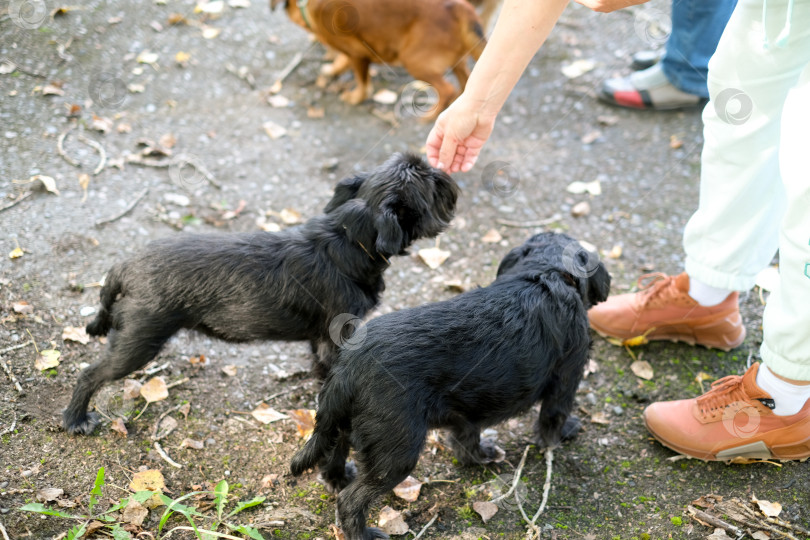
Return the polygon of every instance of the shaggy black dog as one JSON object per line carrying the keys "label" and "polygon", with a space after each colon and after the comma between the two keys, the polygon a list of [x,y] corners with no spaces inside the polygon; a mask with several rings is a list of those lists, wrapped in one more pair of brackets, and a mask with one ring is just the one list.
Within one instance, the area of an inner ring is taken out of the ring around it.
{"label": "shaggy black dog", "polygon": [[[415,466],[430,428],[449,428],[455,457],[464,464],[484,463],[496,457],[494,444],[480,440],[480,430],[514,416],[543,401],[536,427],[536,444],[546,447],[557,445],[574,404],[575,394],[586,364],[591,344],[587,314],[588,307],[607,298],[611,278],[599,260],[566,235],[546,233],[534,236],[504,257],[493,284],[445,301],[387,314],[369,321],[365,339],[355,346],[343,348],[321,391],[314,434],[292,460],[291,471],[296,476],[317,464],[329,491],[339,492],[337,503],[340,521],[347,540],[389,538],[378,529],[366,527],[366,513],[372,502],[404,480]],[[355,451],[356,466],[345,462],[351,446]]]}
{"label": "shaggy black dog", "polygon": [[97,415],[86,411],[91,397],[105,382],[123,377],[150,362],[169,338],[182,328],[197,330],[226,341],[239,342],[262,339],[310,341],[316,356],[314,370],[317,376],[326,377],[342,338],[340,324],[345,318],[362,317],[377,304],[384,288],[383,275],[391,256],[401,254],[415,240],[440,234],[452,219],[459,188],[446,173],[430,167],[417,156],[396,154],[376,170],[340,181],[323,213],[300,226],[276,233],[261,232],[225,235],[182,235],[153,242],[140,255],[112,267],[100,294],[101,307],[96,318],[87,325],[87,333],[97,336],[110,333],[109,343],[102,359],[84,370],[79,376],[70,405],[63,413],[63,426],[68,432],[90,434],[99,421]]}

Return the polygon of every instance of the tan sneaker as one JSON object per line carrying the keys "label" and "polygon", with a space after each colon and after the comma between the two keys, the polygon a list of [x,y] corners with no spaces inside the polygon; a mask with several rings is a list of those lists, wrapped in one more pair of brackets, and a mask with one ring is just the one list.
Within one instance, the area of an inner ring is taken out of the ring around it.
{"label": "tan sneaker", "polygon": [[658,441],[676,452],[703,460],[729,460],[736,457],[767,459],[802,459],[810,456],[810,399],[797,414],[789,416],[775,416],[768,405],[773,405],[772,397],[756,385],[756,380],[759,364],[755,362],[743,376],[728,376],[713,383],[711,390],[698,398],[676,401],[653,403],[645,409],[643,417],[647,428]]}
{"label": "tan sneaker", "polygon": [[702,345],[727,351],[741,344],[744,340],[746,333],[739,310],[737,292],[732,292],[722,303],[708,307],[702,306],[689,296],[689,277],[685,272],[675,277],[657,273],[645,275],[639,278],[639,292],[612,296],[606,301],[596,305],[589,310],[588,314],[591,327],[600,334],[624,340],[644,335],[650,340],[670,340]]}

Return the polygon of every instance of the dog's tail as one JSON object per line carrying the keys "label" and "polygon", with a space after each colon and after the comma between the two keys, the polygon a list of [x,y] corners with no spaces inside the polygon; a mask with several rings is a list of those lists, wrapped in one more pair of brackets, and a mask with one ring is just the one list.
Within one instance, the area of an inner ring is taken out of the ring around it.
{"label": "dog's tail", "polygon": [[112,316],[110,310],[122,288],[122,266],[116,265],[110,270],[100,291],[100,298],[101,306],[94,320],[87,324],[86,331],[89,335],[96,336],[100,336],[107,335],[112,325]]}
{"label": "dog's tail", "polygon": [[477,61],[482,53],[487,42],[480,20],[472,7],[468,5],[463,8],[467,8],[462,19],[465,25],[465,29],[463,33],[463,43],[472,58]]}
{"label": "dog's tail", "polygon": [[351,412],[353,392],[349,382],[344,378],[337,376],[333,371],[325,383],[319,397],[319,404],[314,431],[311,437],[306,443],[294,456],[291,462],[290,469],[294,476],[298,476],[308,469],[315,467],[321,459],[327,456],[335,446],[340,430],[351,430]]}

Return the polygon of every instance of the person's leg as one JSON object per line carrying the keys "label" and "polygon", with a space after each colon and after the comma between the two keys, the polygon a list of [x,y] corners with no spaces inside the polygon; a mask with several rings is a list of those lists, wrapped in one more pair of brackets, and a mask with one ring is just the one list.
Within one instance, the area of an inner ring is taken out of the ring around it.
{"label": "person's leg", "polygon": [[628,108],[666,110],[698,107],[709,96],[706,82],[708,61],[714,53],[723,30],[736,4],[736,0],[674,0],[672,4],[671,30],[662,60],[649,67],[622,78],[607,79],[603,84],[599,94],[600,98],[610,103]]}
{"label": "person's leg", "polygon": [[709,97],[707,85],[708,62],[715,52],[717,45],[736,4],[736,0],[672,0],[672,31],[667,41],[665,53],[661,61],[661,67],[668,81],[681,91],[705,98]]}

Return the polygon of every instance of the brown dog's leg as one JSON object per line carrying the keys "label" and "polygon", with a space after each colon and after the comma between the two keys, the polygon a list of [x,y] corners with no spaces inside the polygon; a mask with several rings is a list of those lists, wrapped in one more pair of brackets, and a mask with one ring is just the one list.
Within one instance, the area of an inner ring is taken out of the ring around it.
{"label": "brown dog's leg", "polygon": [[351,63],[348,57],[344,54],[339,52],[335,52],[334,60],[331,63],[323,65],[320,70],[321,75],[329,77],[334,77],[343,73],[351,67]]}
{"label": "brown dog's leg", "polygon": [[429,110],[419,111],[419,116],[422,121],[427,122],[435,120],[438,115],[457,97],[458,93],[453,85],[439,73],[433,72],[428,72],[419,66],[405,65],[406,70],[415,78],[429,84],[434,88],[438,95],[438,101],[435,107]]}
{"label": "brown dog's leg", "polygon": [[349,104],[356,105],[361,103],[367,99],[372,90],[370,82],[369,70],[370,60],[365,57],[357,58],[352,56],[349,60],[355,76],[356,85],[354,89],[345,92],[341,95],[341,99]]}

